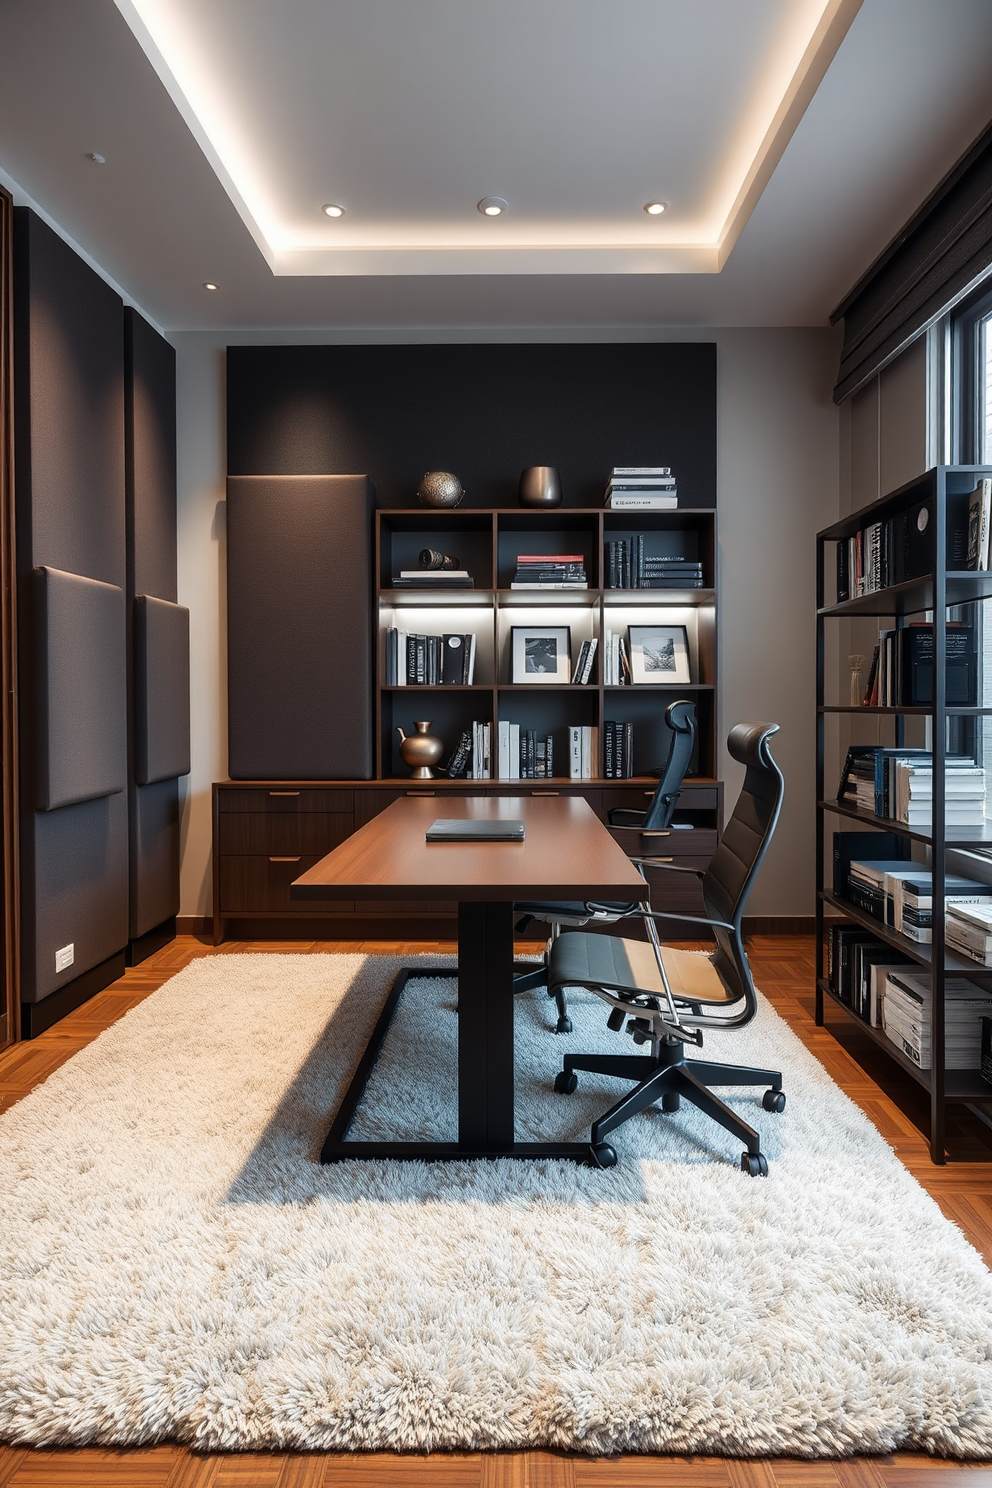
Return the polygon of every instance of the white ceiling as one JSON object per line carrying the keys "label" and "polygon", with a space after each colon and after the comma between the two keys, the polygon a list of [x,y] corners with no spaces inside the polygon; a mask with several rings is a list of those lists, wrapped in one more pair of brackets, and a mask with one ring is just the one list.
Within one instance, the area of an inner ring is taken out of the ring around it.
{"label": "white ceiling", "polygon": [[[162,327],[520,328],[818,324],[990,119],[991,0],[749,0],[440,0],[0,0],[0,175],[34,201]],[[505,196],[510,210],[492,222],[475,211],[482,195]],[[641,209],[654,196],[671,202],[664,217],[650,220]],[[323,201],[342,201],[347,215],[333,223],[319,212]]]}

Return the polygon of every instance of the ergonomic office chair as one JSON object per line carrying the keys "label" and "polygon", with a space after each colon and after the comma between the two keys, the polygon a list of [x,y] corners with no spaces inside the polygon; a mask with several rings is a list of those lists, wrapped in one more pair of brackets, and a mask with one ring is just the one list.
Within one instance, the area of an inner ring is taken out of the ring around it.
{"label": "ergonomic office chair", "polygon": [[[554,939],[549,952],[549,990],[553,995],[566,987],[583,986],[613,1006],[607,1024],[617,1032],[625,1026],[637,1045],[651,1043],[650,1055],[566,1055],[554,1086],[559,1093],[570,1094],[577,1086],[576,1070],[616,1076],[638,1083],[592,1126],[592,1151],[600,1166],[614,1166],[617,1152],[604,1140],[612,1130],[648,1106],[660,1101],[663,1111],[675,1112],[683,1096],[746,1144],[740,1166],[752,1176],[768,1175],[758,1133],[708,1087],[768,1084],[761,1103],[767,1111],[780,1112],[785,1106],[781,1072],[686,1058],[686,1044],[701,1046],[704,1027],[732,1029],[750,1022],[758,1007],[742,934],[743,908],[778,821],[784,785],[782,773],[771,754],[768,741],[779,725],[743,722],[730,731],[727,745],[732,756],[747,767],[743,788],[718,847],[706,871],[653,864],[650,858],[635,859],[639,864],[699,875],[706,916],[652,911],[646,900],[637,910],[649,935],[647,942],[576,931]],[[660,945],[656,921],[670,917],[710,926],[717,944],[711,957]]]}
{"label": "ergonomic office chair", "polygon": [[[669,835],[671,821],[693,751],[695,736],[695,703],[678,699],[669,704],[665,712],[665,722],[671,734],[668,758],[660,773],[659,782],[649,806],[644,810],[613,808],[608,815],[608,824],[615,830],[636,832],[642,837]],[[581,927],[591,923],[612,923],[636,910],[636,903],[610,903],[592,907],[580,901],[570,902],[535,901],[519,903],[514,908],[521,916],[514,926],[521,933],[535,920],[551,924],[551,945],[564,927]],[[534,971],[521,974],[514,979],[514,994],[547,984],[547,952],[544,964]],[[548,988],[548,995],[555,998],[558,1010],[556,1033],[572,1032],[564,991]]]}

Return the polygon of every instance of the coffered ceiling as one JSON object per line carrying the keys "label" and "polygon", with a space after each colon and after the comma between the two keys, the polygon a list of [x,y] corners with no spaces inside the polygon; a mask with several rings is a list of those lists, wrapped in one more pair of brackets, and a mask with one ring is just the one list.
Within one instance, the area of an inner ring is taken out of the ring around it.
{"label": "coffered ceiling", "polygon": [[[991,0],[526,0],[0,0],[0,175],[49,216],[161,326],[569,327],[734,324],[824,324],[830,309],[990,118]],[[484,217],[476,203],[490,195],[506,200],[501,216]],[[656,217],[643,210],[653,200],[668,204]],[[333,202],[344,210],[333,220],[321,208]]]}

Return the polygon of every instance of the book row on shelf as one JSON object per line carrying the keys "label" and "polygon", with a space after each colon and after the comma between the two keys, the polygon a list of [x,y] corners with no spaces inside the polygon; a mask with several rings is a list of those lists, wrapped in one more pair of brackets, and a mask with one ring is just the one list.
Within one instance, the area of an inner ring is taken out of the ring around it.
{"label": "book row on shelf", "polygon": [[[934,627],[930,622],[914,622],[900,628],[881,630],[874,650],[861,703],[866,706],[930,706],[934,699],[933,673]],[[946,629],[945,668],[945,701],[948,706],[976,706],[978,693],[978,664],[975,626],[961,622],[948,622]]]}
{"label": "book row on shelf", "polygon": [[[827,941],[827,980],[835,996],[868,1025],[881,1029],[887,1039],[921,1070],[929,1070],[932,1064],[931,1031],[932,990],[929,976],[914,962],[901,961],[899,949],[886,944],[861,927],[849,925],[831,925]],[[989,1028],[992,1017],[992,991],[962,977],[946,977],[944,984],[945,1068],[953,1070],[981,1070],[986,1080],[992,1072],[992,1062],[987,1061]]]}
{"label": "book row on shelf", "polygon": [[509,587],[514,590],[527,589],[546,589],[559,590],[588,588],[584,556],[580,554],[522,555],[517,556],[515,575]]}
{"label": "book row on shelf", "polygon": [[[933,794],[932,754],[924,749],[870,745],[849,747],[836,797],[841,803],[926,833],[932,826]],[[946,758],[944,773],[944,815],[946,827],[956,830],[984,827],[986,808],[986,771],[970,757],[953,755]]]}
{"label": "book row on shelf", "polygon": [[[867,524],[854,535],[837,541],[837,603],[866,595],[932,572],[933,562],[932,500],[928,498],[909,506],[887,518]],[[992,479],[982,477],[964,498],[948,505],[948,524],[946,540],[946,565],[949,571],[979,571],[989,567],[989,533]]]}
{"label": "book row on shelf", "polygon": [[645,540],[642,534],[627,538],[610,540],[605,543],[604,566],[605,587],[612,589],[635,589],[639,588],[660,589],[670,588],[685,589],[703,587],[702,563],[677,554],[650,554],[645,552]]}
{"label": "book row on shelf", "polygon": [[475,633],[416,634],[392,628],[386,634],[385,682],[387,686],[420,685],[471,685],[474,679],[477,639]]}
{"label": "book row on shelf", "polygon": [[648,510],[673,509],[677,507],[677,483],[670,467],[613,467],[606,487],[604,505],[609,509]]}
{"label": "book row on shelf", "polygon": [[[497,724],[476,720],[463,731],[447,765],[446,772],[449,778],[520,780],[551,779],[555,774],[556,756],[553,736],[504,719]],[[574,725],[567,728],[567,775],[571,780],[589,780],[597,777],[600,729],[591,725]],[[633,725],[626,721],[606,720],[603,727],[606,779],[625,779],[633,777]]]}

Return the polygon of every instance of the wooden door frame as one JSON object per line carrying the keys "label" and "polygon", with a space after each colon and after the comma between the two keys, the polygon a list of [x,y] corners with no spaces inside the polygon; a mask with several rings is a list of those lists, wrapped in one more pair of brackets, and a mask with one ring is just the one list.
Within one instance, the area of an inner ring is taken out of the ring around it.
{"label": "wooden door frame", "polygon": [[0,1047],[17,1039],[20,1033],[19,958],[19,896],[16,661],[16,603],[14,533],[13,366],[13,198],[0,185],[0,809],[3,836],[0,845],[0,888],[2,892],[2,995],[0,999]]}

